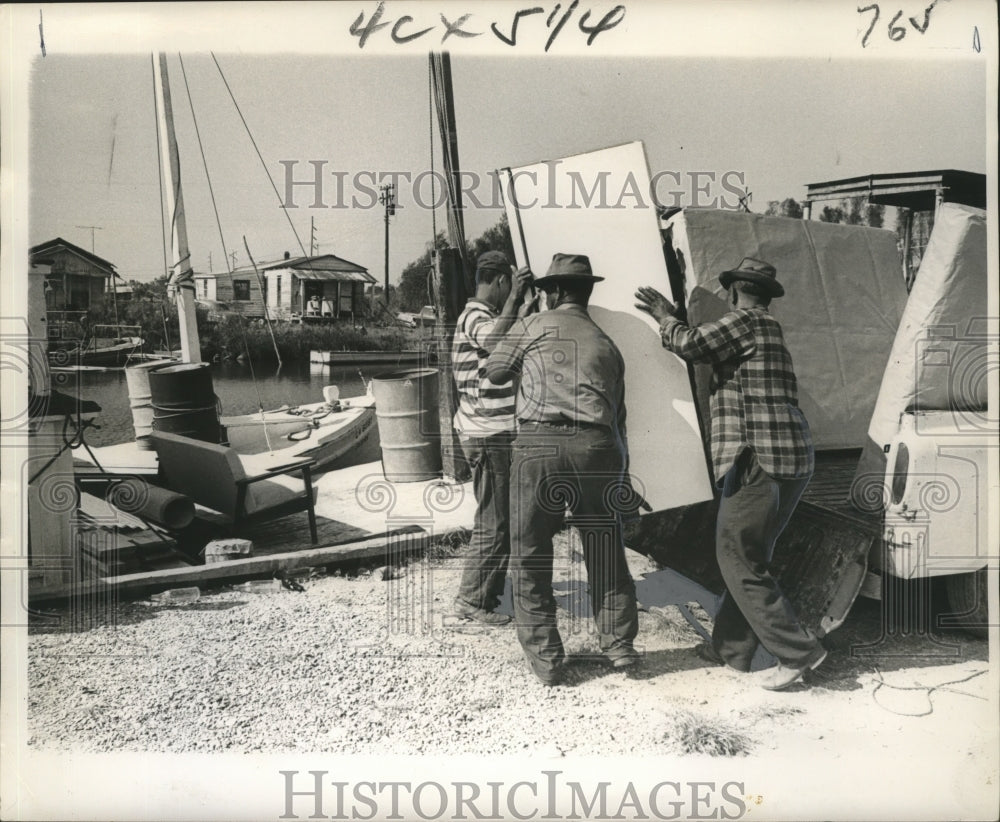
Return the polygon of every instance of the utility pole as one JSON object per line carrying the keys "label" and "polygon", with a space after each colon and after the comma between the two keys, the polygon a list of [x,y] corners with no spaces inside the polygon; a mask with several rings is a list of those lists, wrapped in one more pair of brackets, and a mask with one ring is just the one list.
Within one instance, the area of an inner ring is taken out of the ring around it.
{"label": "utility pole", "polygon": [[315,255],[316,240],[315,233],[315,226],[314,217],[311,217],[310,244],[310,257]]}
{"label": "utility pole", "polygon": [[394,189],[394,185],[390,183],[380,187],[380,191],[379,202],[384,205],[385,236],[384,303],[388,308],[389,298],[389,231],[390,217],[394,216],[396,203]]}
{"label": "utility pole", "polygon": [[237,251],[232,251],[228,254],[231,259],[231,270],[236,269],[236,261]]}

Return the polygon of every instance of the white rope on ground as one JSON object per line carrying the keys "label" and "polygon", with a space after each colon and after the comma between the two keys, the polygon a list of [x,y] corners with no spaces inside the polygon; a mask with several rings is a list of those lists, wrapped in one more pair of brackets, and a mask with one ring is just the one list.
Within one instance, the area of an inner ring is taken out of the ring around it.
{"label": "white rope on ground", "polygon": [[[948,681],[931,686],[904,686],[894,685],[886,682],[880,670],[876,666],[875,671],[877,683],[872,693],[873,701],[882,709],[901,716],[921,717],[931,715],[934,710],[932,695],[936,690],[942,690],[974,698],[986,700],[985,698],[963,691],[948,688],[945,686],[963,683],[988,672],[987,669],[982,669],[962,678]],[[928,707],[926,711],[915,713],[897,711],[890,708],[880,702],[876,695],[882,687],[900,691],[926,691]]]}

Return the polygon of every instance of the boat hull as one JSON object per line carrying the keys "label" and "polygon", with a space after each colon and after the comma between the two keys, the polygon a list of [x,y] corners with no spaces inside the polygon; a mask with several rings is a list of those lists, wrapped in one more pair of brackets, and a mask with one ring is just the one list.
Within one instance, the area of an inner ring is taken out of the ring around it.
{"label": "boat hull", "polygon": [[129,359],[136,356],[142,344],[142,340],[138,338],[131,338],[127,341],[113,345],[87,348],[82,350],[78,348],[70,349],[53,350],[49,352],[50,365],[57,367],[79,366],[96,367],[123,367]]}
{"label": "boat hull", "polygon": [[374,407],[369,397],[361,397],[343,401],[339,410],[333,410],[325,403],[317,403],[289,409],[278,409],[256,414],[222,417],[221,422],[226,430],[230,445],[241,455],[282,454],[292,458],[309,458],[315,461],[314,473],[352,464],[371,454],[373,447],[377,448],[377,430]]}

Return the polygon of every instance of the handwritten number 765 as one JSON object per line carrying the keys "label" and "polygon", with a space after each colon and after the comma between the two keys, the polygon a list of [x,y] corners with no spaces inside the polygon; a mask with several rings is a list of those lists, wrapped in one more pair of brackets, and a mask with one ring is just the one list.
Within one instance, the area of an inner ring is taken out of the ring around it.
{"label": "handwritten number 765", "polygon": [[[880,9],[877,3],[856,9],[860,15],[870,11],[874,12],[869,26],[862,39],[862,47],[866,47],[870,36],[880,17]],[[906,35],[906,28],[896,24],[902,16],[904,11],[900,10],[891,19],[888,26],[888,36],[891,41],[901,41]],[[918,33],[924,34],[929,26],[931,11],[939,0],[934,0],[924,11],[922,24],[914,17],[910,17],[909,22]]]}

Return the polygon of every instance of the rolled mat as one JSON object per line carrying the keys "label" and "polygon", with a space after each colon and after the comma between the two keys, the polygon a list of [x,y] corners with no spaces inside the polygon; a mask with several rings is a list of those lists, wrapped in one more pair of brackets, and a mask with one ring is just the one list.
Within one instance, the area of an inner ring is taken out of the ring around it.
{"label": "rolled mat", "polygon": [[107,500],[123,511],[152,521],[172,530],[185,528],[193,521],[195,514],[194,504],[188,497],[172,491],[154,486],[137,479],[127,479],[115,485]]}

